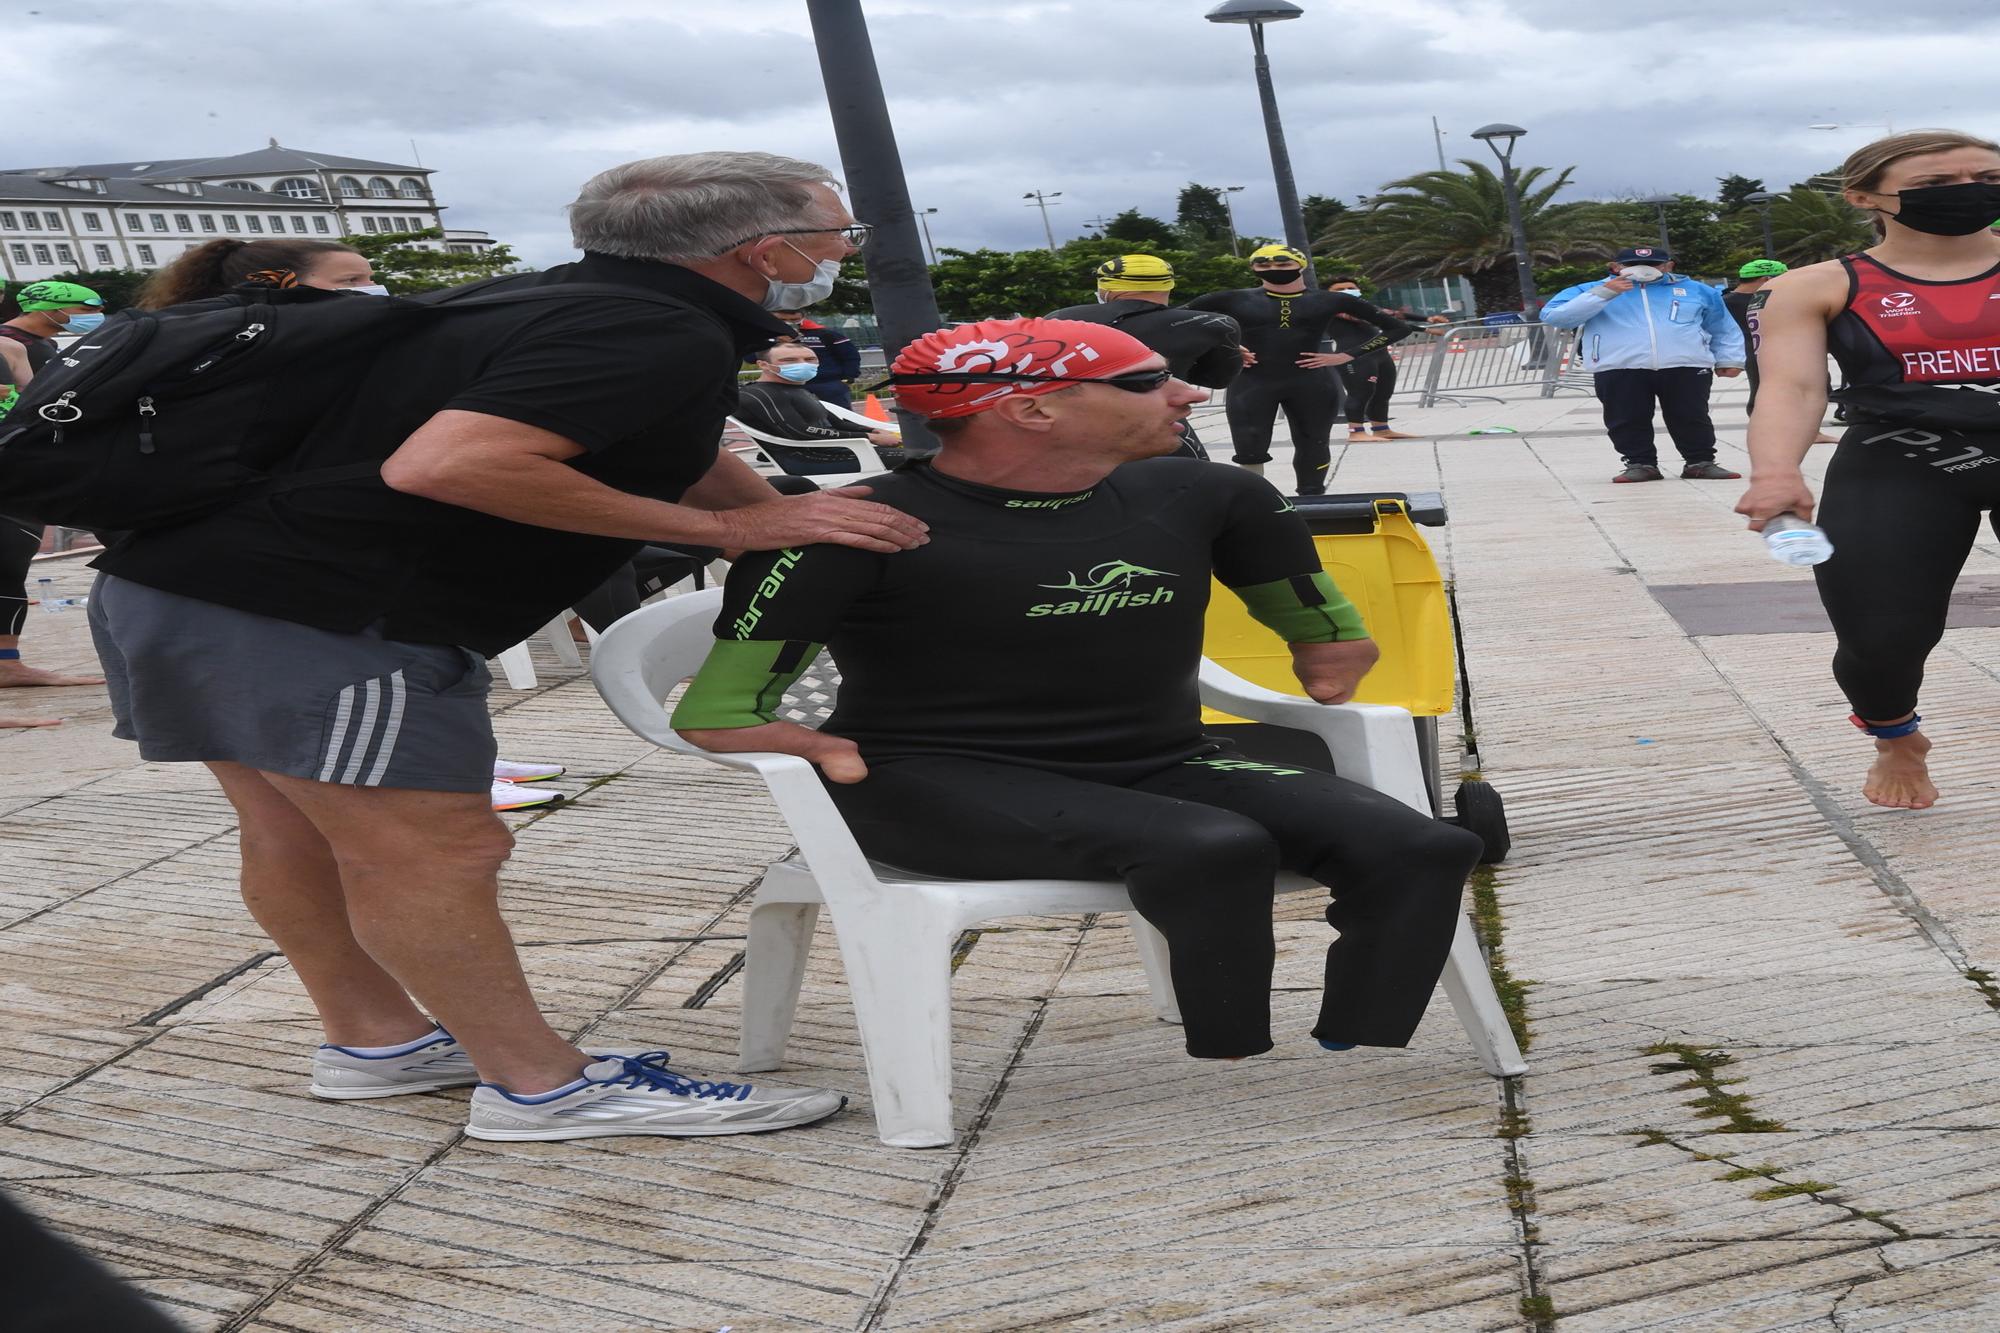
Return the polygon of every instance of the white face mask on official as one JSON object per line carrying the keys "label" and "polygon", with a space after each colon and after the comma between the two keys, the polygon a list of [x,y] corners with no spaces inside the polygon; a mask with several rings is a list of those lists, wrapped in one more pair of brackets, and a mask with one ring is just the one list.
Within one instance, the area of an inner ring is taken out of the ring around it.
{"label": "white face mask on official", "polygon": [[1637,283],[1645,284],[1658,281],[1667,276],[1665,270],[1649,265],[1625,265],[1616,276]]}
{"label": "white face mask on official", "polygon": [[799,310],[819,303],[831,296],[842,266],[839,260],[810,261],[810,257],[787,240],[785,244],[810,262],[816,262],[816,276],[804,282],[788,282],[778,279],[767,279],[769,284],[760,304],[765,310]]}

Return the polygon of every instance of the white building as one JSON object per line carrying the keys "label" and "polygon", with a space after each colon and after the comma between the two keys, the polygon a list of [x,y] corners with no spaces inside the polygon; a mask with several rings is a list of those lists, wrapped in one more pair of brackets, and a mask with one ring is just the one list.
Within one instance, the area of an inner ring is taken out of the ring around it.
{"label": "white building", "polygon": [[[442,207],[433,197],[427,168],[285,149],[273,139],[267,148],[232,156],[0,170],[0,271],[11,286],[71,270],[109,268],[152,269],[171,262],[187,250],[223,235],[248,240],[279,235],[320,239],[443,228]],[[486,232],[449,228],[443,240],[422,242],[428,247],[472,254],[497,244]]]}

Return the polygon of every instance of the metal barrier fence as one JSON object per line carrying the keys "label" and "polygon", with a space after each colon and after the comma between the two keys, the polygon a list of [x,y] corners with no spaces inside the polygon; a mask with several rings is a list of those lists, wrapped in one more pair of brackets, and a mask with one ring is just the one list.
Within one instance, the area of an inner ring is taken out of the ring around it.
{"label": "metal barrier fence", "polygon": [[1544,399],[1564,390],[1591,391],[1589,374],[1571,370],[1577,340],[1576,331],[1527,322],[1496,324],[1471,322],[1426,327],[1422,334],[1395,346],[1401,379],[1422,381],[1418,407],[1465,401],[1502,401],[1499,395],[1474,391],[1536,385]]}

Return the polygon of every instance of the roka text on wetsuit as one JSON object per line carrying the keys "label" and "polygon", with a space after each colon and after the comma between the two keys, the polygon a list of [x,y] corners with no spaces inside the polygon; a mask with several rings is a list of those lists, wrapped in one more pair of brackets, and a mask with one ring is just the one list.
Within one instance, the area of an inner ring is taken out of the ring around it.
{"label": "roka text on wetsuit", "polygon": [[1178,457],[1128,463],[1082,493],[1016,492],[971,484],[922,463],[870,482],[871,498],[925,519],[931,542],[891,556],[833,544],[748,555],[732,569],[715,648],[673,717],[679,729],[748,727],[773,720],[784,691],[827,645],[843,676],[828,732],[855,740],[870,772],[862,782],[826,785],[868,855],[917,872],[977,878],[1079,877],[1124,879],[1139,912],[1166,935],[1190,1055],[1233,1058],[1269,1049],[1272,879],[1282,865],[1333,887],[1326,990],[1315,1034],[1326,1041],[1403,1046],[1419,1021],[1451,943],[1463,880],[1479,856],[1479,840],[1379,793],[1325,773],[1254,763],[1201,733],[1196,678],[1212,573],[1287,642],[1366,638],[1359,616],[1322,571],[1307,527],[1273,486],[1243,471]]}

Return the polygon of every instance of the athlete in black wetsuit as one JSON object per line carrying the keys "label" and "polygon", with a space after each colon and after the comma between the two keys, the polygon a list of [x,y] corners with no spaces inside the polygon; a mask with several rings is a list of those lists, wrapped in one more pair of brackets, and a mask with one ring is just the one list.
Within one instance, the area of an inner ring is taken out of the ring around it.
{"label": "athlete in black wetsuit", "polygon": [[[710,749],[789,749],[823,764],[830,792],[868,855],[918,872],[977,878],[1083,877],[1124,879],[1138,911],[1166,935],[1190,1055],[1233,1058],[1269,1050],[1272,879],[1282,866],[1334,887],[1325,998],[1314,1034],[1327,1044],[1405,1045],[1421,1016],[1450,946],[1463,882],[1481,851],[1478,840],[1375,791],[1324,773],[1251,762],[1200,731],[1196,676],[1212,574],[1287,642],[1309,691],[1330,702],[1348,696],[1371,654],[1359,616],[1322,571],[1308,530],[1279,492],[1257,477],[1190,459],[1150,457],[1173,449],[1172,421],[1201,395],[1170,380],[1132,375],[1134,393],[1106,387],[1045,390],[963,410],[973,421],[932,418],[946,445],[936,460],[870,483],[872,497],[925,520],[929,544],[891,557],[825,545],[749,556],[733,568],[712,654],[678,707],[673,724]],[[1012,329],[1069,376],[1096,362],[1111,377],[1134,364],[1121,334],[1074,334],[1078,323],[1023,319],[960,327],[914,342],[896,362],[904,407],[939,410],[908,377],[961,363],[964,347],[997,348],[987,365],[1030,365],[1019,344],[980,341]],[[824,644],[843,674],[836,711],[811,747],[772,710]],[[965,474],[1005,475],[1026,489],[1002,489]],[[1341,662],[1339,683],[1314,665]]]}
{"label": "athlete in black wetsuit", "polygon": [[1350,296],[1368,306],[1372,313],[1365,317],[1352,314],[1340,314],[1330,328],[1335,351],[1352,355],[1353,359],[1336,367],[1345,387],[1350,442],[1377,439],[1391,440],[1416,438],[1393,430],[1389,425],[1389,407],[1397,385],[1397,365],[1386,344],[1377,345],[1379,335],[1387,333],[1391,344],[1415,334],[1417,328],[1365,301],[1354,278],[1336,278],[1328,281],[1326,291]]}
{"label": "athlete in black wetsuit", "polygon": [[1270,442],[1277,412],[1283,409],[1292,439],[1298,494],[1324,494],[1330,458],[1330,434],[1338,393],[1330,367],[1389,345],[1415,330],[1403,324],[1401,333],[1378,331],[1341,352],[1323,353],[1319,345],[1333,333],[1331,326],[1341,314],[1372,323],[1383,315],[1373,306],[1353,296],[1304,289],[1304,256],[1279,245],[1261,247],[1250,259],[1262,287],[1211,293],[1189,302],[1186,308],[1226,313],[1240,324],[1247,368],[1230,388],[1225,404],[1234,446],[1234,462],[1260,469],[1270,458]]}
{"label": "athlete in black wetsuit", "polygon": [[882,462],[901,461],[900,438],[885,430],[878,432],[833,417],[811,387],[811,374],[818,371],[815,353],[801,344],[782,342],[758,354],[759,379],[740,386],[738,409],[733,415],[741,423],[761,433],[800,442],[803,448],[770,443],[763,446],[787,473],[799,476],[828,475],[855,471],[854,455],[845,449],[811,448],[811,440],[874,440]]}
{"label": "athlete in black wetsuit", "polygon": [[[1220,389],[1234,381],[1243,368],[1240,327],[1228,315],[1171,306],[1167,303],[1176,278],[1170,265],[1155,256],[1134,253],[1105,261],[1096,269],[1099,303],[1068,307],[1052,312],[1047,318],[1108,324],[1121,329],[1162,355],[1176,378],[1204,388]],[[1191,424],[1183,423],[1183,454],[1206,461],[1208,455]]]}

